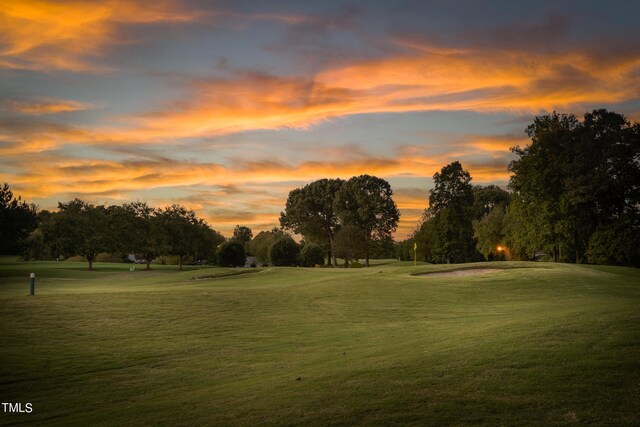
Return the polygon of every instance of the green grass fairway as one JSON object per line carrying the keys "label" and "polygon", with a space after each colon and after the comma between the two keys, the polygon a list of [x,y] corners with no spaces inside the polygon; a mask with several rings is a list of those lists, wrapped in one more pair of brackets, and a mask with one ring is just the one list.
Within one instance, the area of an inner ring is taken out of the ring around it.
{"label": "green grass fairway", "polygon": [[[0,414],[0,424],[111,425],[479,425],[640,425],[640,271],[633,269],[538,263],[489,263],[455,266],[414,265],[392,261],[361,269],[270,268],[261,270],[202,268],[181,272],[167,266],[151,272],[128,271],[129,265],[96,264],[97,272],[86,272],[86,264],[60,263],[0,263],[0,400],[33,404],[32,414]],[[418,276],[414,274],[458,268],[508,268],[500,271],[471,276]],[[28,273],[37,273],[36,296],[28,296]]]}

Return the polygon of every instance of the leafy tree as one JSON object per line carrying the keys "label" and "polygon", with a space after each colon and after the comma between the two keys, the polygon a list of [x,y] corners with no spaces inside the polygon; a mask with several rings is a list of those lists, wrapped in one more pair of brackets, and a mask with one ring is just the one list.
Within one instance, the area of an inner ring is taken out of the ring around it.
{"label": "leafy tree", "polygon": [[79,199],[75,199],[69,202],[58,204],[58,212],[53,214],[43,229],[45,240],[50,246],[55,255],[71,256],[79,254],[84,256],[89,264],[89,270],[93,270],[93,263],[97,254],[101,252],[105,252],[110,249],[111,241],[107,224],[107,209],[103,206],[95,206]]}
{"label": "leafy tree", "polygon": [[608,224],[599,226],[591,236],[587,253],[588,260],[592,263],[618,265],[640,268],[640,217],[633,218],[629,215],[624,215],[613,222]]}
{"label": "leafy tree", "polygon": [[284,212],[281,213],[280,221],[281,227],[302,235],[309,240],[327,242],[329,250],[328,256],[330,265],[335,265],[334,242],[334,237],[339,227],[338,217],[335,210],[335,196],[344,185],[344,181],[339,179],[322,179],[313,182],[303,187],[291,191],[288,196]]}
{"label": "leafy tree", "polygon": [[45,242],[44,234],[42,228],[37,228],[31,232],[29,236],[26,240],[24,256],[25,260],[31,261],[34,260],[46,260],[51,258],[51,254],[48,246]]}
{"label": "leafy tree", "polygon": [[267,265],[271,263],[269,255],[271,247],[276,240],[285,235],[283,231],[277,228],[273,228],[272,230],[259,232],[247,245],[247,251],[250,253],[259,261],[264,265]]}
{"label": "leafy tree", "polygon": [[[473,221],[474,235],[477,241],[476,247],[481,254],[488,260],[503,259],[504,255],[506,239],[505,226],[505,220],[506,212],[505,207],[499,205],[494,207],[488,214],[484,215],[481,219]],[[498,247],[502,248],[499,251]]]}
{"label": "leafy tree", "polygon": [[199,248],[201,248],[199,239],[202,237],[203,221],[196,216],[195,212],[180,205],[174,204],[157,212],[159,223],[166,238],[167,249],[170,254],[178,257],[179,270],[183,270],[183,264],[190,256],[197,257]]}
{"label": "leafy tree", "polygon": [[233,234],[232,240],[238,241],[244,245],[249,242],[253,238],[253,234],[251,228],[244,226],[236,225]]}
{"label": "leafy tree", "polygon": [[225,267],[233,267],[244,266],[246,259],[246,254],[244,246],[240,241],[231,240],[220,245],[218,253],[218,261],[220,266]]}
{"label": "leafy tree", "polygon": [[465,262],[477,260],[472,224],[474,212],[473,207],[474,197],[470,174],[456,161],[444,167],[433,176],[434,188],[430,190],[429,207],[426,216],[425,235],[429,234],[428,244],[432,259],[437,262]]}
{"label": "leafy tree", "polygon": [[128,243],[127,250],[132,253],[142,255],[146,263],[146,270],[151,270],[151,263],[156,257],[169,250],[168,243],[168,236],[165,235],[165,230],[161,222],[161,218],[157,210],[143,202],[135,202],[123,205],[123,209],[126,211],[128,220],[126,224],[126,231],[122,239]]}
{"label": "leafy tree", "polygon": [[396,230],[400,214],[395,203],[392,198],[393,193],[389,183],[385,180],[371,175],[363,175],[349,179],[340,189],[335,197],[334,208],[336,213],[342,224],[348,224],[356,227],[364,233],[366,244],[365,264],[369,267],[369,259],[373,242],[391,238],[392,233]]}
{"label": "leafy tree", "polygon": [[349,261],[365,258],[367,254],[367,245],[370,244],[370,239],[368,239],[365,231],[353,225],[345,225],[337,232],[335,239],[335,245],[336,255],[345,260],[345,266],[348,266]]}
{"label": "leafy tree", "polygon": [[318,245],[314,243],[310,242],[310,243],[305,244],[300,253],[300,265],[307,267],[312,267],[316,265],[320,265],[324,264],[324,250]]}
{"label": "leafy tree", "polygon": [[30,234],[37,227],[37,205],[25,203],[19,195],[16,199],[8,184],[4,183],[0,189],[0,255],[17,255],[22,253],[26,245],[26,241]]}
{"label": "leafy tree", "polygon": [[510,236],[520,247],[526,247],[529,252],[535,249],[545,249],[551,253],[555,262],[564,259],[577,262],[584,260],[592,234],[599,228],[613,222],[625,214],[635,215],[640,208],[640,126],[629,122],[624,116],[605,110],[596,110],[586,114],[582,123],[575,116],[555,113],[535,118],[534,123],[526,129],[532,143],[523,148],[515,147],[511,150],[520,157],[510,164],[509,168],[512,174],[509,185],[513,192],[513,202],[509,214],[511,222],[517,223],[514,236]]}
{"label": "leafy tree", "polygon": [[473,188],[473,205],[474,219],[479,220],[490,213],[495,208],[499,206],[504,209],[510,202],[510,196],[509,192],[495,185],[482,186],[476,184]]}
{"label": "leafy tree", "polygon": [[200,234],[197,242],[196,253],[193,258],[200,262],[206,262],[210,264],[214,264],[218,263],[217,255],[219,246],[226,241],[225,237],[220,233],[212,228],[203,220],[199,220],[199,230]]}
{"label": "leafy tree", "polygon": [[271,261],[274,266],[295,266],[299,264],[300,258],[300,249],[298,244],[288,235],[284,235],[274,242],[270,249],[270,257]]}

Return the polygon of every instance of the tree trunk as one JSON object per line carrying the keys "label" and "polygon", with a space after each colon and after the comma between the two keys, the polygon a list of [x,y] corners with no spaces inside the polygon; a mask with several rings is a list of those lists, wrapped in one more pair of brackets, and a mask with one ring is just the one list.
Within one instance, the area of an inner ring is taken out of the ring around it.
{"label": "tree trunk", "polygon": [[368,253],[366,254],[365,263],[366,267],[369,267],[370,266],[369,259],[369,255]]}
{"label": "tree trunk", "polygon": [[146,258],[146,266],[145,270],[149,271],[151,270],[150,263],[151,265],[151,260],[150,262],[149,258]]}
{"label": "tree trunk", "polygon": [[[328,233],[328,234],[330,246],[329,253],[328,263],[330,267],[336,266],[337,267],[334,250],[334,244],[333,237],[331,232]],[[332,262],[333,260],[333,264],[332,266]]]}
{"label": "tree trunk", "polygon": [[345,258],[344,263],[344,268],[348,268],[349,267],[349,263],[348,259]]}
{"label": "tree trunk", "polygon": [[179,255],[178,258],[179,256],[179,270],[183,271],[183,260],[182,256]]}
{"label": "tree trunk", "polygon": [[90,254],[85,256],[89,264],[89,268],[87,268],[91,271],[93,271],[93,266],[92,266],[94,259],[94,255]]}

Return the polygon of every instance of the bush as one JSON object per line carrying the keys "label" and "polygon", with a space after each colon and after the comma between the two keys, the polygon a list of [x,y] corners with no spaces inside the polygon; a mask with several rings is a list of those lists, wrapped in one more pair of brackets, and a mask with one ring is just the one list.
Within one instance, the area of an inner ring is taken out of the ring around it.
{"label": "bush", "polygon": [[243,244],[239,242],[235,241],[230,241],[222,244],[219,249],[218,254],[218,262],[220,266],[225,267],[231,267],[244,266],[246,259],[246,253]]}
{"label": "bush", "polygon": [[300,256],[300,252],[299,245],[289,236],[283,236],[274,242],[270,249],[270,257],[272,265],[277,266],[295,266],[299,264]]}
{"label": "bush", "polygon": [[165,255],[157,257],[153,260],[153,264],[166,265],[178,265],[179,263],[179,258],[176,256],[170,256]]}
{"label": "bush", "polygon": [[351,263],[350,262],[349,268],[361,268],[365,267],[359,262],[355,261]]}
{"label": "bush", "polygon": [[67,258],[66,261],[71,262],[86,262],[86,258],[84,256],[80,255],[76,255]]}
{"label": "bush", "polygon": [[118,254],[109,253],[103,252],[104,253],[99,253],[96,257],[95,261],[98,262],[122,263],[123,261],[122,256]]}
{"label": "bush", "polygon": [[314,243],[307,243],[302,249],[300,253],[300,265],[308,267],[312,267],[316,265],[324,265],[324,252],[322,248],[318,245]]}
{"label": "bush", "polygon": [[589,243],[589,247],[586,254],[589,261],[593,263],[625,266],[634,267],[640,267],[640,252],[638,249],[640,246],[640,226],[637,225],[640,220],[636,221],[629,216],[624,216],[609,224],[598,227],[591,237]]}

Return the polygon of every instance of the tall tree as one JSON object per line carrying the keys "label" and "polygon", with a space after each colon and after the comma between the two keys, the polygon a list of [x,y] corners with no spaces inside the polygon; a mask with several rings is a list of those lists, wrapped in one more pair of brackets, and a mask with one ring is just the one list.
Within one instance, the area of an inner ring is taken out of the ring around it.
{"label": "tall tree", "polygon": [[472,224],[474,213],[473,207],[474,197],[470,174],[456,161],[445,166],[433,176],[434,188],[430,190],[429,201],[429,207],[426,214],[427,218],[425,229],[425,233],[430,235],[429,250],[434,261],[450,263],[455,262],[467,262],[477,259]]}
{"label": "tall tree", "polygon": [[344,260],[345,267],[349,265],[349,261],[365,258],[367,254],[367,245],[371,243],[368,240],[365,231],[353,225],[347,224],[339,230],[335,237],[335,247],[336,255]]}
{"label": "tall tree", "polygon": [[199,246],[199,240],[202,230],[202,222],[196,215],[194,211],[187,209],[180,205],[175,204],[158,211],[159,221],[163,229],[163,233],[167,238],[166,242],[168,246],[169,253],[178,257],[179,269],[183,270],[183,264],[190,256],[197,257]]}
{"label": "tall tree", "polygon": [[232,240],[239,242],[244,245],[250,241],[253,237],[252,231],[249,227],[237,225],[236,226],[233,233]]}
{"label": "tall tree", "polygon": [[0,255],[16,255],[20,254],[24,251],[27,240],[30,234],[37,226],[37,207],[33,204],[29,204],[22,200],[20,196],[16,198],[6,182],[0,188]]}
{"label": "tall tree", "polygon": [[120,237],[125,244],[126,250],[133,254],[142,255],[146,263],[146,270],[151,270],[151,262],[157,257],[163,253],[168,251],[168,238],[162,225],[157,210],[147,204],[139,201],[123,205],[125,220],[119,233]]}
{"label": "tall tree", "polygon": [[339,222],[334,206],[334,199],[339,191],[345,184],[343,180],[337,179],[322,179],[313,182],[303,187],[291,191],[288,196],[284,212],[281,213],[280,220],[281,227],[302,235],[309,241],[324,241],[328,243],[329,251],[328,255],[329,265],[335,264],[334,237],[339,228]]}
{"label": "tall tree", "polygon": [[483,185],[475,185],[473,188],[473,203],[474,219],[479,220],[490,213],[496,207],[506,208],[510,201],[510,196],[509,192],[495,185],[481,186]]}
{"label": "tall tree", "polygon": [[97,254],[109,250],[112,244],[108,229],[107,212],[105,206],[95,206],[79,199],[75,199],[68,202],[58,204],[58,212],[53,214],[43,229],[46,242],[51,246],[54,254],[67,256],[78,255],[83,255],[89,264],[89,270],[93,270],[93,263]]}
{"label": "tall tree", "polygon": [[334,209],[342,224],[348,224],[356,227],[363,232],[367,243],[366,248],[365,262],[368,267],[373,242],[388,239],[396,229],[399,219],[400,213],[392,197],[393,192],[389,184],[386,180],[371,175],[361,175],[350,179],[341,187],[335,198]]}
{"label": "tall tree", "polygon": [[640,213],[640,126],[629,122],[624,116],[602,109],[586,114],[582,122],[572,115],[554,113],[536,118],[526,131],[532,142],[524,148],[515,147],[511,150],[520,157],[510,164],[509,168],[512,175],[509,185],[513,192],[513,199],[509,214],[511,222],[516,222],[514,240],[524,237],[519,243],[530,252],[536,249],[547,249],[556,261],[563,259],[580,262],[586,258],[590,239],[596,229],[618,220],[622,217],[632,218]]}

